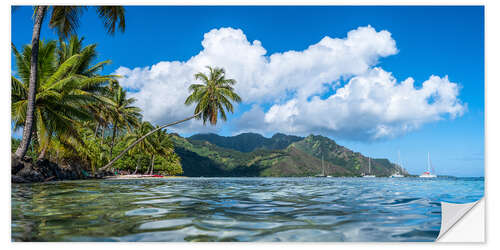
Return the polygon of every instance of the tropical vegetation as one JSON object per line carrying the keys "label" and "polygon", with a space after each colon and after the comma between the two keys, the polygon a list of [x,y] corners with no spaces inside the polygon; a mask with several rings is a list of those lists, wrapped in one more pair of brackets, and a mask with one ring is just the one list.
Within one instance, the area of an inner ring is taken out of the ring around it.
{"label": "tropical vegetation", "polygon": [[[30,146],[26,154],[34,160],[48,159],[59,164],[80,164],[89,172],[95,172],[128,146],[136,139],[155,128],[149,123],[142,121],[141,110],[135,106],[136,99],[129,97],[124,89],[118,83],[118,75],[101,75],[102,68],[111,62],[110,60],[95,62],[97,58],[97,44],[83,45],[83,39],[73,35],[66,41],[39,41],[38,73],[34,108],[34,120]],[[174,152],[170,137],[165,130],[159,130],[129,155],[114,164],[114,170],[139,173],[159,173],[171,175],[182,174],[182,168],[178,157]],[[27,111],[29,104],[30,63],[32,54],[32,45],[26,45],[19,51],[13,44],[12,49],[15,57],[16,74],[11,76],[11,112],[14,131],[24,128],[27,118]],[[12,150],[22,144],[22,140],[12,139]]]}
{"label": "tropical vegetation", "polygon": [[[54,28],[62,39],[66,38],[75,32],[79,25],[79,21],[82,14],[88,7],[83,6],[36,6],[34,9],[34,21],[31,45],[29,50],[30,58],[28,65],[29,72],[27,81],[26,96],[26,107],[22,139],[15,153],[16,157],[23,158],[27,152],[31,142],[32,136],[35,130],[36,122],[35,105],[39,78],[43,69],[39,68],[39,57],[44,55],[39,55],[40,35],[43,22],[46,15],[50,15],[49,27]],[[125,28],[124,8],[120,6],[97,6],[95,9],[98,15],[102,20],[104,26],[109,34],[114,34],[117,26],[123,32]]]}

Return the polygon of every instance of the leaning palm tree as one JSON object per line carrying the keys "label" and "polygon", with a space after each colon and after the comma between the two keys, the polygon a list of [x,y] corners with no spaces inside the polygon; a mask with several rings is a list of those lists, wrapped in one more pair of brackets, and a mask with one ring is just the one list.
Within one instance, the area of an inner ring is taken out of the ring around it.
{"label": "leaning palm tree", "polygon": [[[15,153],[17,157],[23,158],[25,155],[31,142],[31,138],[33,133],[35,114],[35,105],[37,90],[37,84],[39,75],[38,70],[38,66],[39,44],[41,29],[44,17],[51,11],[50,18],[49,27],[55,28],[61,38],[66,38],[76,30],[79,25],[79,19],[86,7],[82,6],[35,6],[34,22],[31,45],[30,70],[27,92],[27,103],[26,118],[24,122],[22,139],[20,144]],[[124,15],[125,11],[122,6],[99,6],[95,8],[99,17],[103,20],[103,24],[109,34],[114,34],[117,26],[123,32],[125,28],[125,19]]]}
{"label": "leaning palm tree", "polygon": [[199,119],[203,119],[204,123],[209,120],[212,125],[216,125],[219,114],[224,121],[227,119],[225,109],[233,114],[234,109],[231,100],[238,103],[242,100],[234,91],[233,85],[237,83],[235,79],[225,79],[225,70],[222,68],[207,66],[209,72],[208,76],[200,72],[194,75],[195,79],[202,81],[202,84],[192,84],[189,88],[191,95],[185,100],[185,105],[196,104],[194,115],[181,120],[160,126],[146,134],[130,145],[116,157],[107,164],[98,170],[105,170],[112,166],[113,163],[124,155],[130,149],[150,135],[161,129],[181,123],[190,120],[194,118]]}

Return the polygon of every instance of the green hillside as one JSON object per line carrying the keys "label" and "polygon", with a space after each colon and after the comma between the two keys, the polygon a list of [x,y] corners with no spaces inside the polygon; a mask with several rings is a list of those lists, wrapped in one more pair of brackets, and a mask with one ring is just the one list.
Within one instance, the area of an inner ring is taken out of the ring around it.
{"label": "green hillside", "polygon": [[[324,161],[330,162],[336,165],[341,166],[352,174],[356,175],[360,175],[364,173],[368,173],[368,157],[364,156],[358,152],[355,152],[347,148],[337,144],[335,141],[323,136],[310,135],[302,140],[291,145],[292,146],[308,154],[321,159],[323,157]],[[400,169],[397,165],[390,163],[390,161],[386,159],[371,159],[371,173],[380,176],[388,176]]]}
{"label": "green hillside", "polygon": [[270,138],[267,138],[259,134],[253,133],[244,133],[234,136],[227,137],[225,136],[220,136],[216,134],[211,133],[209,134],[197,134],[188,138],[194,140],[207,141],[211,143],[220,147],[233,149],[242,152],[251,152],[257,149],[284,149],[294,142],[299,141],[303,139],[302,137],[286,135],[279,133]]}
{"label": "green hillside", "polygon": [[[307,137],[301,137],[277,134],[270,138],[266,138],[261,135],[252,133],[246,133],[235,136],[227,137],[211,134],[200,134],[185,138],[173,134],[172,139],[175,146],[175,151],[181,159],[184,175],[189,176],[203,176],[207,177],[224,176],[271,176],[275,177],[286,176],[313,176],[322,174],[324,165],[326,174],[334,176],[358,176],[368,171],[368,158],[358,153],[339,145],[327,137],[311,135]],[[397,166],[386,159],[372,159],[372,173],[378,176],[387,176],[395,172]]]}

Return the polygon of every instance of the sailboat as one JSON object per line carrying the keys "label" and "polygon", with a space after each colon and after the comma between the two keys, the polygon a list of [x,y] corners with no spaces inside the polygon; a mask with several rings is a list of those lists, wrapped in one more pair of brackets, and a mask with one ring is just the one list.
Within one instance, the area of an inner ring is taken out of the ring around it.
{"label": "sailboat", "polygon": [[431,169],[432,167],[430,159],[430,155],[428,151],[428,158],[427,171],[425,172],[421,175],[420,174],[420,178],[434,178],[438,177],[436,175],[431,173]]}
{"label": "sailboat", "polygon": [[331,176],[326,174],[325,167],[324,169],[323,155],[322,157],[322,161],[323,175],[326,177],[333,177]]}
{"label": "sailboat", "polygon": [[[395,174],[394,172],[390,177],[393,178],[399,178],[404,177],[400,172],[398,169]],[[400,158],[400,151],[398,151],[398,164],[401,169],[402,167],[402,166]]]}
{"label": "sailboat", "polygon": [[324,158],[322,154],[322,174],[320,175],[316,175],[316,177],[333,177],[328,175],[327,175],[325,170],[324,163]]}
{"label": "sailboat", "polygon": [[369,158],[369,168],[368,175],[363,175],[364,178],[372,178],[376,177],[375,175],[371,175],[371,158]]}

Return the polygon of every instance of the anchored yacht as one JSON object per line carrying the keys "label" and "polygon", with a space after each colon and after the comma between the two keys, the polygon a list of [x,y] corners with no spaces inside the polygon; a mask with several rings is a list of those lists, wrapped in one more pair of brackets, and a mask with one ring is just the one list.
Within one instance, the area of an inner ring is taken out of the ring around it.
{"label": "anchored yacht", "polygon": [[[405,176],[403,175],[402,175],[399,169],[389,177],[394,178],[400,178]],[[400,151],[398,151],[398,164],[401,169],[402,169],[402,166],[400,158]]]}
{"label": "anchored yacht", "polygon": [[438,176],[436,175],[431,173],[431,169],[433,170],[430,158],[430,155],[428,151],[428,158],[427,171],[425,171],[422,175],[421,173],[420,178],[435,178]]}
{"label": "anchored yacht", "polygon": [[362,177],[367,178],[373,178],[377,176],[371,174],[371,158],[369,158],[369,169],[368,174],[363,175]]}

